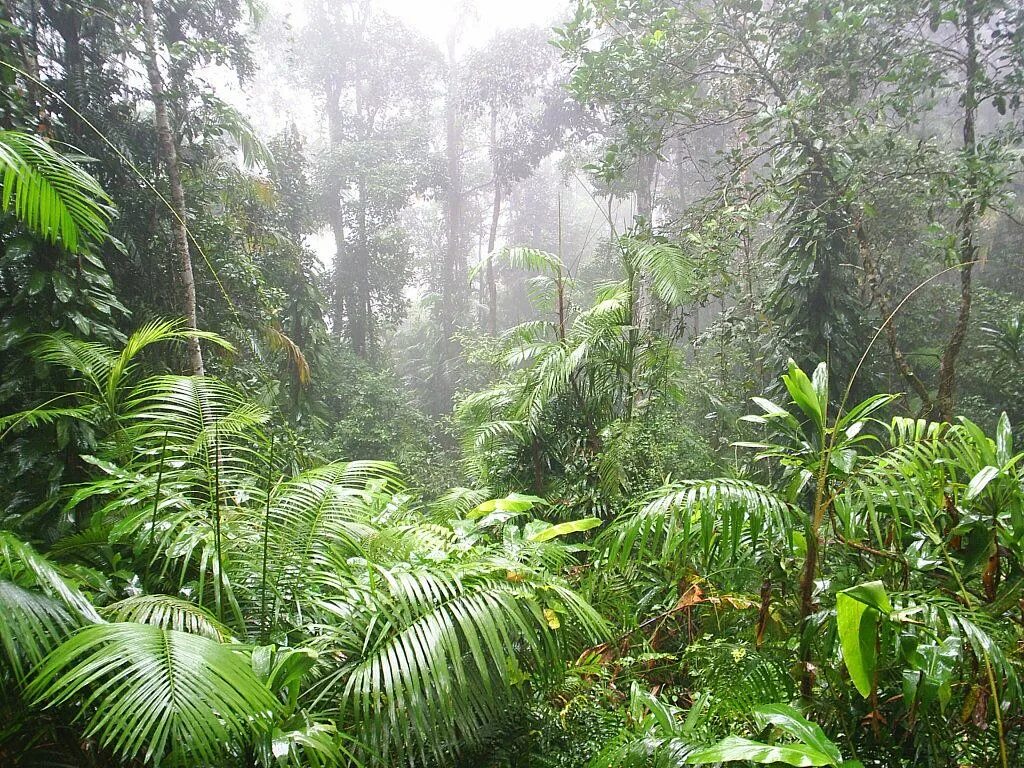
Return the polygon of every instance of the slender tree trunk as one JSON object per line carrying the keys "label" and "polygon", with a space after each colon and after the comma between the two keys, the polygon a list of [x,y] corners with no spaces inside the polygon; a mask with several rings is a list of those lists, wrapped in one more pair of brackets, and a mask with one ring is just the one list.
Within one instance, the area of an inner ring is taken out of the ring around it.
{"label": "slender tree trunk", "polygon": [[[486,289],[488,320],[488,331],[493,336],[497,334],[497,301],[496,270],[493,258],[488,258],[486,269]],[[488,241],[488,254],[493,253],[496,241],[496,233],[502,203],[500,187],[495,186],[492,210],[492,219]]]}
{"label": "slender tree trunk", "polygon": [[978,210],[977,196],[979,184],[975,168],[976,142],[977,86],[980,71],[976,37],[976,12],[974,0],[965,0],[963,23],[966,47],[965,72],[963,144],[968,166],[966,192],[957,221],[960,270],[960,302],[954,326],[941,358],[934,416],[945,421],[952,421],[955,403],[956,364],[969,324],[972,295],[972,272],[977,249],[975,241],[975,227]]}
{"label": "slender tree trunk", "polygon": [[[188,242],[187,213],[175,142],[170,127],[163,84],[158,65],[156,46],[156,24],[153,0],[141,0],[143,15],[147,71],[154,105],[158,152],[167,172],[171,194],[173,244],[179,265],[179,274],[182,285],[183,315],[190,328],[197,329],[197,304],[195,282]],[[201,375],[205,373],[202,351],[197,336],[191,336],[186,340],[192,374]]]}
{"label": "slender tree trunk", "polygon": [[811,659],[811,646],[808,622],[815,609],[813,594],[815,577],[817,573],[819,554],[822,544],[819,533],[824,517],[827,501],[826,487],[828,474],[829,451],[826,447],[820,458],[820,466],[817,473],[814,498],[808,514],[808,528],[806,538],[806,557],[800,584],[799,626],[800,630],[799,646],[801,663],[800,682],[801,696],[808,701],[813,695],[814,677]]}
{"label": "slender tree trunk", "polygon": [[335,242],[336,255],[334,260],[333,281],[333,311],[332,334],[336,339],[342,338],[345,322],[346,288],[344,262],[346,249],[344,221],[342,216],[340,203],[338,203],[335,210],[331,212],[331,226]]}
{"label": "slender tree trunk", "polygon": [[[653,227],[653,185],[658,160],[652,155],[645,155],[639,160],[637,168],[636,201],[636,217],[642,222],[642,226],[649,230]],[[644,331],[650,331],[654,328],[657,311],[651,274],[641,270],[638,275],[635,323]]]}
{"label": "slender tree trunk", "polygon": [[[492,213],[488,239],[488,254],[492,254],[495,248],[497,231],[500,218],[502,199],[502,190],[500,176],[500,167],[497,155],[497,110],[492,107],[490,114],[490,149],[492,161],[493,187],[493,194]],[[488,322],[488,331],[493,336],[497,334],[497,293],[494,260],[488,257],[486,271]]]}
{"label": "slender tree trunk", "polygon": [[79,7],[74,3],[64,3],[57,7],[53,7],[50,12],[54,20],[55,27],[63,42],[64,91],[67,102],[63,111],[66,124],[71,135],[77,138],[82,136],[83,127],[79,115],[85,107],[83,99],[84,74],[85,70],[81,43],[82,29],[82,16]]}
{"label": "slender tree trunk", "polygon": [[446,153],[448,184],[446,200],[446,247],[441,278],[441,305],[438,312],[441,328],[440,350],[441,356],[438,367],[439,391],[441,401],[447,403],[451,397],[451,383],[448,370],[455,318],[461,304],[462,292],[460,282],[464,277],[465,258],[462,247],[463,200],[462,177],[462,129],[459,111],[459,75],[456,57],[456,37],[454,31],[449,37],[447,45],[448,63],[448,78],[445,108],[445,123]]}
{"label": "slender tree trunk", "polygon": [[[556,281],[557,291],[557,316],[559,341],[564,342],[566,337],[567,321],[567,313],[565,285],[565,276],[560,265]],[[564,262],[563,242],[561,190],[557,197],[557,253],[560,264]]]}
{"label": "slender tree trunk", "polygon": [[370,315],[370,300],[368,282],[369,256],[369,244],[367,224],[367,194],[365,177],[359,176],[358,185],[359,207],[357,213],[357,229],[358,243],[352,287],[352,297],[349,321],[350,340],[354,351],[361,357],[365,357],[368,351]]}
{"label": "slender tree trunk", "polygon": [[[345,262],[347,251],[345,235],[345,221],[342,200],[342,181],[340,177],[332,180],[333,198],[329,202],[329,219],[335,243],[335,255],[333,267],[333,289],[332,336],[336,339],[342,339],[346,322],[346,291],[347,293]],[[332,146],[342,142],[342,123],[339,111],[339,88],[333,75],[328,75],[325,84],[326,102],[325,106],[328,128],[328,139]]]}

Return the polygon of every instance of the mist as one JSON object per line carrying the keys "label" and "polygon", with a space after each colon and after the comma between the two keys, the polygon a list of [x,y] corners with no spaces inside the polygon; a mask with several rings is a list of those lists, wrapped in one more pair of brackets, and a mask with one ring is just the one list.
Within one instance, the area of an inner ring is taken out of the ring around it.
{"label": "mist", "polygon": [[1006,0],[7,0],[0,4],[0,736],[0,766],[226,768],[673,768],[693,765],[978,768],[1024,765],[1024,426],[1023,8]]}

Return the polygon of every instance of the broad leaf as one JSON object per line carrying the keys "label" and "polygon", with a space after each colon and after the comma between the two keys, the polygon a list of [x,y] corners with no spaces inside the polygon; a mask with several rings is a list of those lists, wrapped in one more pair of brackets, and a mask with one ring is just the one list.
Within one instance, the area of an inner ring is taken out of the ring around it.
{"label": "broad leaf", "polygon": [[876,639],[879,615],[888,616],[894,611],[882,582],[874,581],[852,587],[839,593],[837,597],[837,622],[844,661],[856,688],[864,698],[868,698],[874,690],[874,677],[877,664]]}
{"label": "broad leaf", "polygon": [[535,542],[544,542],[562,536],[577,532],[586,531],[599,526],[603,523],[599,518],[589,517],[550,526],[529,536],[529,540]]}
{"label": "broad leaf", "polygon": [[763,764],[781,763],[792,766],[825,766],[834,765],[833,760],[827,755],[810,747],[795,744],[777,745],[769,745],[736,736],[729,736],[713,746],[694,751],[686,757],[686,763],[694,765],[739,761],[748,761]]}
{"label": "broad leaf", "polygon": [[757,706],[751,711],[759,726],[763,728],[770,724],[798,739],[806,745],[828,756],[837,765],[842,759],[840,751],[818,725],[808,720],[797,710],[789,705],[781,704]]}

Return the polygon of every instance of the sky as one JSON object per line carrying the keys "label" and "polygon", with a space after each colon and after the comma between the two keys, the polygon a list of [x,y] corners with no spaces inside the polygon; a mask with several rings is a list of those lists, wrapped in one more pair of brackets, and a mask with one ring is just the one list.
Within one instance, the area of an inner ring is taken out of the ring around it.
{"label": "sky", "polygon": [[477,36],[484,39],[497,30],[533,24],[552,25],[557,21],[564,6],[560,0],[379,0],[380,6],[392,13],[437,42],[439,46],[444,46],[448,31],[459,16],[476,15]]}
{"label": "sky", "polygon": [[[470,25],[476,38],[483,40],[498,30],[527,25],[552,25],[557,22],[568,3],[563,0],[374,0],[374,5],[396,16],[437,43],[439,47],[444,47],[448,32],[457,20],[469,16],[475,23]],[[302,3],[295,0],[269,0],[268,5],[276,12],[289,15],[295,23],[302,21]]]}

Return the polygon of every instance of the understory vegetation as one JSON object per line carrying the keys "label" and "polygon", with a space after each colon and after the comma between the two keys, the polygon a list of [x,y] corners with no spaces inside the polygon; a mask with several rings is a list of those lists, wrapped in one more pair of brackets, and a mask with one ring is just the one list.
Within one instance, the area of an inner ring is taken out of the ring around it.
{"label": "understory vegetation", "polygon": [[0,749],[0,766],[220,768],[676,768],[705,765],[1003,768],[1024,764],[1024,283],[1021,188],[1024,9],[1004,0],[779,0],[582,0],[513,28],[487,5],[451,7],[443,40],[410,6],[371,0],[246,3],[234,0],[8,0],[0,5]]}

